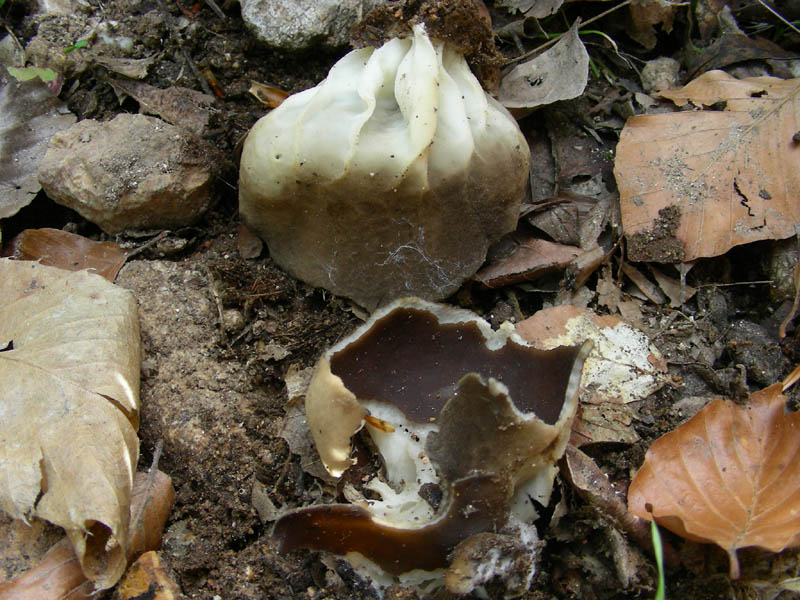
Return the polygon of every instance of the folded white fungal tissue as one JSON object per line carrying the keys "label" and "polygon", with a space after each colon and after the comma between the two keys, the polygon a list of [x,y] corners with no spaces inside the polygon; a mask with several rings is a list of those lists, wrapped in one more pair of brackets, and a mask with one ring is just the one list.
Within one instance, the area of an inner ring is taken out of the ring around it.
{"label": "folded white fungal tissue", "polygon": [[371,310],[398,297],[412,295],[431,300],[447,297],[478,270],[490,244],[515,227],[529,172],[530,150],[514,118],[480,86],[461,53],[444,43],[429,38],[422,24],[417,24],[410,37],[392,39],[379,48],[353,50],[334,65],[327,78],[315,87],[292,96],[254,125],[245,142],[240,165],[239,198],[241,215],[247,226],[266,241],[273,260],[300,280],[352,299]]}

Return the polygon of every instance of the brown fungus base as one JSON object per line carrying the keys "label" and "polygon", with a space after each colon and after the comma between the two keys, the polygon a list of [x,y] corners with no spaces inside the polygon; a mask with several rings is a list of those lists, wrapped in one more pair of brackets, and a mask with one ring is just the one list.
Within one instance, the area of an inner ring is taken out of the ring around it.
{"label": "brown fungus base", "polygon": [[453,483],[447,508],[442,516],[427,526],[411,529],[392,527],[374,520],[368,509],[353,505],[326,505],[304,508],[285,515],[276,524],[273,535],[283,554],[304,548],[321,549],[341,555],[356,552],[368,557],[386,572],[397,575],[417,569],[431,571],[448,567],[448,556],[459,543],[475,534],[498,531],[505,523],[508,512],[509,488],[500,477],[489,475],[475,475]]}

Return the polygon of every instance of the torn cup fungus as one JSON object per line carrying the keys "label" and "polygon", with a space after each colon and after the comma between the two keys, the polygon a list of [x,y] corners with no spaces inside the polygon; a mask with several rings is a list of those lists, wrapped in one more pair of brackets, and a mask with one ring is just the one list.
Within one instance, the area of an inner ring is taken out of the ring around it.
{"label": "torn cup fungus", "polygon": [[333,66],[327,78],[315,87],[292,96],[254,125],[244,144],[240,165],[239,206],[243,222],[267,242],[271,256],[279,265],[303,281],[350,298],[370,310],[401,296],[414,295],[433,300],[447,297],[478,270],[490,244],[515,227],[529,172],[530,150],[513,117],[481,88],[462,55],[447,44],[429,38],[423,24],[416,24],[410,37],[392,39],[379,48],[364,48],[350,52]]}
{"label": "torn cup fungus", "polygon": [[528,346],[507,323],[497,330],[470,311],[405,297],[377,311],[368,322],[326,352],[319,361],[306,394],[306,418],[325,469],[338,478],[357,461],[351,457],[351,438],[364,427],[382,462],[382,471],[359,489],[346,483],[343,492],[351,504],[319,505],[288,512],[276,524],[273,535],[283,553],[305,548],[341,554],[379,589],[397,582],[406,585],[445,585],[453,592],[466,593],[496,576],[504,581],[509,596],[524,592],[534,573],[539,544],[532,522],[536,515],[532,499],[547,505],[556,471],[555,463],[564,453],[576,410],[581,370],[592,343],[543,351]]}

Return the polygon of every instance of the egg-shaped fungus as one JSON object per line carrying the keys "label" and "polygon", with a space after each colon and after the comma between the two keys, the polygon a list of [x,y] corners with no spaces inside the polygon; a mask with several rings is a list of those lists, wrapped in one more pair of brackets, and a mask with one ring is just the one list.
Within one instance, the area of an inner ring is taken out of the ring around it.
{"label": "egg-shaped fungus", "polygon": [[484,91],[460,53],[446,43],[429,39],[423,24],[415,24],[411,37],[391,39],[378,49],[364,48],[351,52],[336,63],[325,80],[315,87],[290,97],[254,125],[245,142],[240,165],[239,206],[243,221],[267,242],[272,259],[299,279],[352,299],[370,310],[401,296],[413,295],[433,300],[446,297],[477,271],[485,257],[488,246],[515,227],[528,176],[530,151],[512,115]]}
{"label": "egg-shaped fungus", "polygon": [[[403,298],[377,311],[369,321],[325,353],[317,365],[306,395],[306,413],[309,427],[326,470],[338,478],[356,462],[351,456],[351,438],[363,427],[381,458],[382,471],[358,489],[345,484],[345,494],[352,504],[315,506],[292,511],[278,521],[274,534],[283,552],[303,547],[341,554],[379,587],[398,581],[402,583],[444,582],[451,591],[465,593],[496,575],[505,580],[508,593],[523,592],[533,576],[538,542],[532,520],[536,515],[533,501],[548,504],[558,459],[564,454],[576,410],[582,365],[592,344],[543,351],[530,347],[507,324],[497,330],[471,312],[412,298]],[[442,496],[439,503],[428,501],[432,489]]]}

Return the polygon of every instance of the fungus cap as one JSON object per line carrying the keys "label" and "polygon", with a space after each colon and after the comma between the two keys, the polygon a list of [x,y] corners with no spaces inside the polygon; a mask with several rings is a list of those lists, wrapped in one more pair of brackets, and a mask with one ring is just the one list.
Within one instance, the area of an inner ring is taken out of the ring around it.
{"label": "fungus cap", "polygon": [[[327,351],[320,360],[306,394],[306,417],[326,470],[338,477],[355,462],[351,457],[351,437],[364,427],[382,460],[383,471],[363,486],[370,494],[344,489],[353,504],[314,506],[291,511],[279,519],[273,534],[284,552],[304,547],[346,555],[351,564],[380,587],[396,581],[443,581],[451,591],[463,593],[495,576],[504,580],[508,591],[525,590],[534,573],[539,543],[532,522],[534,511],[531,498],[547,505],[558,461],[565,449],[576,409],[581,369],[592,343],[543,351],[528,346],[508,325],[497,330],[471,312],[412,298],[402,298],[381,309],[351,335]],[[441,505],[427,501],[432,489],[442,495]]]}
{"label": "fungus cap", "polygon": [[[551,467],[563,451],[576,408],[581,368],[589,349],[584,346],[558,348],[546,351],[532,348],[507,326],[496,331],[473,312],[405,297],[375,312],[370,320],[325,353],[318,363],[306,396],[306,410],[309,426],[326,469],[337,478],[352,464],[350,438],[365,425],[381,451],[402,439],[424,452],[444,479],[454,481],[476,471],[499,473],[510,478],[514,486]],[[367,413],[392,424],[394,431],[388,433],[365,422]],[[546,500],[550,490],[547,485],[541,497]],[[390,477],[393,465],[387,465]]]}
{"label": "fungus cap", "polygon": [[245,141],[240,166],[239,203],[242,220],[267,242],[273,260],[298,278],[352,299],[371,310],[398,297],[412,294],[429,299],[445,298],[478,270],[490,244],[515,227],[528,176],[530,151],[513,117],[482,89],[460,53],[442,42],[432,41],[419,23],[409,38],[391,40],[378,49],[365,48],[351,52],[336,63],[322,84],[291,97],[255,124]]}

